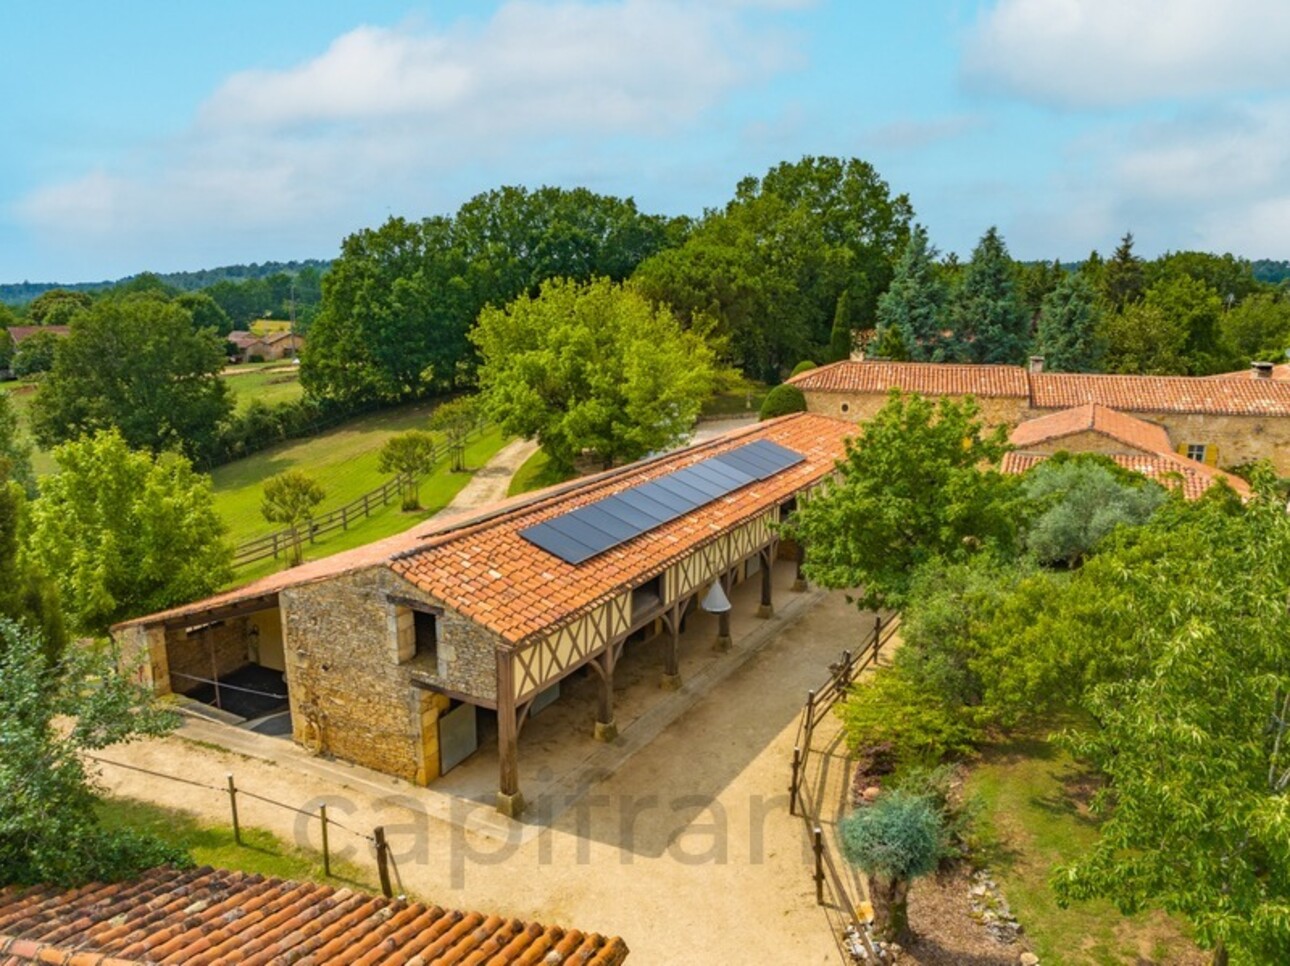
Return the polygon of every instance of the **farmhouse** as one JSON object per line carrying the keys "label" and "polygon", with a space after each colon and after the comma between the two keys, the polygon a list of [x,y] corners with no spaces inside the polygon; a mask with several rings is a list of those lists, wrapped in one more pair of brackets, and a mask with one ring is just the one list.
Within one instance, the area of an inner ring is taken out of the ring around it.
{"label": "farmhouse", "polygon": [[513,816],[525,807],[519,781],[520,733],[529,717],[559,697],[561,682],[578,672],[594,678],[598,693],[592,738],[615,739],[614,670],[626,650],[652,641],[661,654],[659,684],[678,687],[681,627],[701,608],[720,614],[710,646],[729,647],[729,590],[743,580],[759,581],[758,617],[773,614],[772,570],[794,572],[800,586],[801,551],[778,536],[775,526],[794,508],[797,497],[832,473],[854,425],[818,414],[796,414],[729,433],[714,440],[509,501],[471,517],[419,524],[404,534],[265,578],[233,591],[119,625],[112,630],[127,659],[140,655],[147,678],[158,692],[192,692],[250,665],[282,672],[294,740],[309,748],[421,784],[433,782],[475,751],[479,730],[496,729],[498,753],[498,809]]}
{"label": "farmhouse", "polygon": [[1164,430],[1172,452],[1208,466],[1236,466],[1268,458],[1281,475],[1290,475],[1290,382],[1275,379],[1257,363],[1247,378],[1207,378],[1174,376],[1097,375],[1043,372],[1043,358],[1035,357],[1027,368],[1017,366],[887,362],[849,360],[806,371],[789,380],[804,392],[808,411],[854,420],[866,420],[880,409],[891,389],[959,399],[970,394],[978,400],[987,425],[1015,425],[1028,420],[1092,404],[1129,415]]}
{"label": "farmhouse", "polygon": [[227,341],[236,348],[236,361],[245,362],[253,359],[267,361],[283,360],[298,356],[304,345],[303,337],[293,332],[282,330],[269,332],[263,335],[248,331],[236,330],[228,334]]}

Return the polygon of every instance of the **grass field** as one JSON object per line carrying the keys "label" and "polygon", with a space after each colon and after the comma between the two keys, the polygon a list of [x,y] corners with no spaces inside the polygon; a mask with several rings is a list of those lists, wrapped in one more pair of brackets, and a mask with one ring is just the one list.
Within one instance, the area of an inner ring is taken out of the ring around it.
{"label": "grass field", "polygon": [[1097,820],[1088,813],[1087,799],[1096,786],[1095,778],[1046,740],[1036,737],[990,748],[969,778],[966,791],[977,794],[984,801],[988,863],[1042,962],[1071,964],[1172,964],[1186,961],[1196,953],[1183,925],[1159,912],[1125,917],[1107,901],[1088,901],[1059,909],[1048,879],[1054,866],[1078,858],[1097,838]]}
{"label": "grass field", "polygon": [[508,491],[508,496],[514,496],[540,489],[572,478],[573,474],[560,471],[553,467],[546,453],[539,449],[523,463],[512,479]]}
{"label": "grass field", "polygon": [[299,367],[279,362],[242,366],[227,372],[223,377],[233,394],[237,410],[245,409],[253,399],[270,405],[297,400],[304,394],[299,381]]}
{"label": "grass field", "polygon": [[[305,560],[321,558],[398,533],[444,508],[469,481],[473,472],[489,460],[508,441],[497,429],[491,428],[472,440],[466,449],[466,473],[452,473],[448,459],[442,460],[419,487],[420,511],[402,511],[396,498],[386,506],[373,511],[371,516],[353,524],[346,530],[336,530],[318,537],[315,543],[304,545]],[[233,512],[245,527],[250,527],[249,534],[236,538],[236,543],[271,531],[276,527],[265,522],[259,512],[261,482],[248,480],[236,488],[222,491],[217,487],[216,504],[227,521]],[[282,561],[269,558],[239,569],[229,586],[235,586],[274,572],[284,566]],[[374,450],[354,456],[351,466],[368,465],[374,474],[354,496],[385,483],[388,478],[375,473],[375,451],[381,443],[374,443]],[[334,496],[331,491],[319,510],[324,512],[353,498]],[[329,436],[349,430],[353,423],[340,429],[305,442],[320,444]],[[345,487],[353,487],[357,478],[343,475],[339,477]],[[383,439],[392,434],[387,430],[373,429],[373,436]],[[298,467],[314,473],[313,465],[305,458]],[[251,459],[221,468],[233,470]]]}
{"label": "grass field", "polygon": [[[150,833],[160,839],[189,853],[196,864],[283,878],[357,887],[369,891],[378,890],[372,878],[353,864],[332,859],[332,878],[325,877],[320,854],[290,846],[265,830],[245,827],[241,828],[242,846],[235,842],[231,827],[204,825],[186,812],[161,807],[132,799],[111,797],[102,800],[98,808],[99,817],[107,828],[130,828]],[[350,844],[350,836],[333,831],[333,848],[337,849]]]}

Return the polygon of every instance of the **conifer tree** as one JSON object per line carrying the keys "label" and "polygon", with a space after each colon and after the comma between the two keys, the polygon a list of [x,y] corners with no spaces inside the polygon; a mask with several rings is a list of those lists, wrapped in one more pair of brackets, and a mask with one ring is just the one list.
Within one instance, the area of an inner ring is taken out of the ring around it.
{"label": "conifer tree", "polygon": [[840,294],[837,300],[830,340],[829,353],[829,362],[843,361],[850,358],[853,338],[850,313],[850,298],[849,291],[844,289]]}
{"label": "conifer tree", "polygon": [[1021,363],[1030,345],[1029,321],[1015,294],[1011,259],[997,228],[991,226],[978,242],[961,284],[951,301],[950,323],[957,339],[964,344],[968,360],[977,363]]}
{"label": "conifer tree", "polygon": [[926,228],[916,224],[897,264],[891,287],[879,299],[877,315],[879,346],[894,342],[902,346],[906,357],[913,361],[957,361],[961,355],[961,347],[953,337],[946,335],[948,290],[935,263],[937,252],[929,243]]}
{"label": "conifer tree", "polygon": [[1110,260],[1106,263],[1102,273],[1101,283],[1103,296],[1116,311],[1121,311],[1128,305],[1140,300],[1144,294],[1146,286],[1143,262],[1133,251],[1134,238],[1131,232],[1126,232]]}
{"label": "conifer tree", "polygon": [[1038,321],[1037,348],[1045,357],[1045,367],[1054,371],[1071,372],[1092,372],[1099,371],[1106,349],[1100,330],[1102,316],[1097,304],[1097,296],[1091,285],[1079,274],[1069,274],[1043,301]]}

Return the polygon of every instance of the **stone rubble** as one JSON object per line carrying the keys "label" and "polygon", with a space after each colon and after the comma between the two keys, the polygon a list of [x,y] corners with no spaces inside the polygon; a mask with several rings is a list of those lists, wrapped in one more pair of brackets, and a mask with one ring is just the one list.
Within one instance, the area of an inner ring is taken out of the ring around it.
{"label": "stone rubble", "polygon": [[[844,936],[846,947],[850,954],[853,962],[857,964],[869,964],[873,962],[865,945],[854,926],[850,926]],[[871,937],[870,941],[878,956],[877,963],[894,963],[898,961],[902,950],[900,944],[882,942]]]}
{"label": "stone rubble", "polygon": [[[1012,945],[1018,941],[1022,928],[1010,909],[996,882],[988,869],[982,868],[972,874],[969,892],[972,918],[983,926],[985,930],[994,940],[1002,945]],[[1037,959],[1027,966],[1037,966]]]}

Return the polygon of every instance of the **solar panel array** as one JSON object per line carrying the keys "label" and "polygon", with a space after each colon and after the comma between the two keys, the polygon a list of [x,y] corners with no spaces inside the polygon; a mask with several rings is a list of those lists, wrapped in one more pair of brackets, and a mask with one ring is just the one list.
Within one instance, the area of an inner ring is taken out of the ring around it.
{"label": "solar panel array", "polygon": [[620,492],[609,497],[519,531],[522,538],[569,563],[576,565],[752,483],[762,480],[805,460],[802,455],[768,440],[757,440]]}

